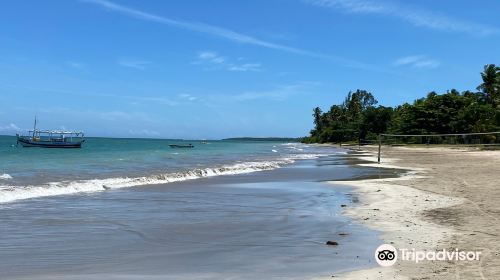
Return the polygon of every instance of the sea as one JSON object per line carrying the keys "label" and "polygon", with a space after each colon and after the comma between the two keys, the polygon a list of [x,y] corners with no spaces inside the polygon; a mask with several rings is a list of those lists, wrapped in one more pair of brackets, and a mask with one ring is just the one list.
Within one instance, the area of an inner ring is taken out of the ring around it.
{"label": "sea", "polygon": [[[140,185],[159,184],[190,180],[206,177],[247,173],[275,169],[302,159],[318,158],[319,156],[346,152],[295,143],[252,141],[239,141],[225,140],[211,141],[108,138],[87,138],[81,149],[24,148],[16,143],[15,137],[7,136],[0,136],[0,203],[10,202],[22,199],[87,192],[94,192]],[[169,144],[192,145],[196,148],[170,148]]]}
{"label": "sea", "polygon": [[[373,251],[380,243],[379,234],[342,215],[342,210],[359,202],[356,194],[349,186],[334,186],[325,182],[371,176],[384,176],[379,169],[355,165],[356,156],[344,149],[290,142],[268,141],[212,140],[207,141],[156,139],[88,138],[81,149],[24,148],[16,145],[16,137],[0,135],[0,279],[305,279],[335,276],[342,272],[374,266]],[[194,148],[171,148],[168,144],[193,144]],[[328,240],[337,241],[339,246],[326,246]]]}

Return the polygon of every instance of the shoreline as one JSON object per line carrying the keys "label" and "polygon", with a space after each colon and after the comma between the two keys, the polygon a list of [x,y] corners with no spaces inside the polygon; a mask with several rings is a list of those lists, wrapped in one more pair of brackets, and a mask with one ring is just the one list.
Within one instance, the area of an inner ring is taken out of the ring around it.
{"label": "shoreline", "polygon": [[[230,176],[218,176],[173,183],[125,188],[115,191],[69,196],[48,197],[14,205],[24,205],[30,214],[22,217],[32,217],[31,207],[50,211],[31,222],[36,226],[41,221],[49,223],[43,228],[55,235],[77,224],[78,232],[85,228],[89,235],[76,234],[77,239],[85,240],[104,225],[110,236],[120,236],[120,240],[99,239],[98,243],[116,246],[134,241],[136,247],[129,252],[126,259],[104,252],[97,252],[106,262],[91,265],[99,276],[113,276],[113,267],[138,257],[134,270],[146,273],[145,267],[156,273],[163,273],[164,267],[157,262],[145,263],[134,252],[149,254],[157,248],[151,244],[168,246],[155,253],[158,260],[172,259],[163,249],[172,254],[180,248],[194,252],[186,261],[215,252],[235,262],[233,266],[241,265],[234,256],[245,258],[254,256],[254,260],[242,262],[247,266],[261,267],[262,251],[267,247],[267,254],[278,259],[270,264],[286,267],[280,259],[291,258],[298,265],[304,265],[311,271],[285,269],[286,273],[298,279],[306,274],[309,279],[418,279],[456,279],[457,274],[466,279],[485,279],[484,275],[495,275],[500,272],[497,259],[500,244],[497,232],[500,227],[494,225],[496,205],[500,192],[496,190],[495,179],[499,178],[495,171],[500,153],[437,148],[384,148],[381,164],[377,164],[376,147],[364,147],[361,151],[355,148],[347,154],[337,154],[322,158],[303,160],[276,169]],[[379,244],[391,244],[398,248],[429,250],[457,248],[471,250],[481,249],[486,257],[480,264],[456,264],[449,262],[398,262],[392,267],[378,267],[371,253]],[[271,271],[271,267],[263,266],[270,270],[260,275],[265,279],[275,277],[283,272]],[[490,200],[482,202],[466,195],[478,193]],[[142,224],[143,212],[158,222]],[[324,247],[327,240],[339,241],[339,247]],[[212,234],[217,242],[205,241],[204,232]],[[90,213],[83,216],[73,209],[77,206]],[[249,276],[226,271],[239,280]],[[104,218],[88,223],[87,216]],[[15,214],[6,207],[4,217]],[[178,228],[183,228],[181,239],[177,240]],[[256,239],[254,228],[264,235]],[[493,156],[496,160],[486,161],[484,156]],[[174,239],[164,237],[165,232],[170,232]],[[227,263],[218,263],[219,268],[227,268]],[[78,279],[86,279],[85,275],[72,275]],[[239,240],[244,234],[245,245],[241,245]],[[72,254],[82,248],[69,248]],[[469,222],[461,229],[460,222]],[[269,240],[269,233],[278,234]],[[12,235],[14,241],[19,237],[17,233]],[[210,274],[199,274],[209,277],[217,277]],[[87,240],[91,245],[98,241]],[[212,222],[217,221],[217,227],[213,227]],[[245,200],[237,200],[244,194]],[[311,187],[318,188],[313,194]],[[198,259],[199,264],[207,259]],[[193,219],[196,223],[185,223]],[[363,170],[370,170],[367,176]],[[138,204],[133,201],[147,202]]]}
{"label": "shoreline", "polygon": [[[344,271],[371,267],[370,254],[363,246],[375,247],[379,241],[376,232],[356,223],[341,213],[343,205],[352,204],[350,187],[331,189],[326,182],[333,179],[348,179],[361,175],[364,171],[340,160],[344,154],[305,160],[276,169],[230,176],[217,176],[166,184],[153,185],[87,194],[49,197],[16,203],[0,209],[2,220],[7,229],[0,243],[1,269],[6,279],[231,279],[306,279],[320,273],[327,276],[329,270]],[[324,243],[333,238],[339,242],[339,246],[328,246]],[[118,253],[114,248],[122,248]]]}
{"label": "shoreline", "polygon": [[[360,163],[356,165],[382,168],[403,169],[407,172],[396,178],[367,179],[348,181],[329,181],[332,186],[350,186],[359,198],[359,202],[346,209],[341,213],[369,228],[380,231],[383,242],[399,248],[434,251],[440,249],[458,248],[463,249],[485,249],[484,245],[464,236],[473,237],[477,234],[474,227],[462,228],[456,224],[457,209],[465,208],[472,201],[466,197],[468,183],[456,188],[452,177],[458,178],[461,169],[453,170],[452,164],[446,164],[448,158],[464,161],[470,166],[469,175],[474,176],[479,187],[486,181],[494,181],[500,179],[500,174],[492,178],[480,177],[481,169],[494,176],[494,162],[488,164],[487,159],[499,158],[500,152],[476,151],[469,149],[423,148],[384,148],[381,164],[377,163],[376,147],[365,147],[358,150],[352,149],[359,159],[374,162],[372,163]],[[462,275],[467,275],[467,279],[483,279],[488,274],[495,275],[500,272],[498,268],[485,272],[483,268],[485,264],[482,259],[479,263],[424,262],[417,264],[406,261],[399,261],[392,267],[376,267],[335,275],[337,279],[457,279]],[[479,219],[488,226],[487,217],[475,217],[469,213],[470,220]],[[488,257],[489,253],[484,250],[483,254]],[[488,191],[497,192],[493,189],[487,188]],[[467,215],[467,210],[462,210],[463,214]],[[498,236],[490,235],[498,241]],[[481,164],[482,159],[487,163]]]}

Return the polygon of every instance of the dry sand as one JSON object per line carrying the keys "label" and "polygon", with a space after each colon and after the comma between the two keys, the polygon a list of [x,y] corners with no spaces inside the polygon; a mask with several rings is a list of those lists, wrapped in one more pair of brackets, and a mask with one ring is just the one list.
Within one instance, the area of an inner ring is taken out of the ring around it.
{"label": "dry sand", "polygon": [[337,182],[331,183],[353,186],[360,197],[360,203],[345,210],[345,214],[354,218],[369,227],[383,232],[382,238],[385,243],[391,243],[397,248],[403,248],[434,251],[443,249],[473,251],[482,251],[480,261],[454,261],[424,261],[417,264],[407,261],[398,261],[393,267],[378,267],[335,276],[335,279],[500,279],[500,151],[481,151],[474,149],[383,147],[381,165],[376,164],[376,147],[362,147],[363,158],[374,162],[372,166],[401,168],[412,170],[401,178]]}

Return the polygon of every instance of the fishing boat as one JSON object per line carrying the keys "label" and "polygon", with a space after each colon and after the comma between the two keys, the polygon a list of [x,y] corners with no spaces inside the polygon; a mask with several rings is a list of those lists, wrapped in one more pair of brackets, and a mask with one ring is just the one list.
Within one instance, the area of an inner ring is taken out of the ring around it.
{"label": "fishing boat", "polygon": [[169,146],[172,148],[194,148],[194,145],[190,144],[184,145],[186,144],[170,144]]}
{"label": "fishing boat", "polygon": [[35,122],[33,130],[29,130],[28,135],[23,136],[23,135],[16,134],[17,140],[17,144],[20,144],[24,147],[32,147],[55,148],[81,148],[83,142],[85,142],[84,136],[83,132],[66,131],[52,130],[40,130],[36,128],[36,117]]}

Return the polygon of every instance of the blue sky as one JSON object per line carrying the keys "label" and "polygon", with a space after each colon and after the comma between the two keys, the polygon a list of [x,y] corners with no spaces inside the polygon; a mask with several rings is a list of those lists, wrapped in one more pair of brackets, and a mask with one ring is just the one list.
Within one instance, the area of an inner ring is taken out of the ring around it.
{"label": "blue sky", "polygon": [[282,0],[248,1],[215,0],[151,1],[58,0],[44,1],[19,1],[2,1],[0,12],[0,134],[13,134],[16,130],[29,128],[36,113],[41,127],[84,130],[88,135],[97,136],[211,139],[238,136],[305,136],[312,127],[311,111],[316,105],[328,110],[330,105],[341,102],[349,90],[364,89],[373,92],[381,104],[390,106],[412,101],[433,90],[440,92],[453,88],[460,90],[474,89],[480,82],[479,72],[486,63],[500,63],[500,2],[494,0],[472,1],[446,0],[437,1],[367,0]]}

